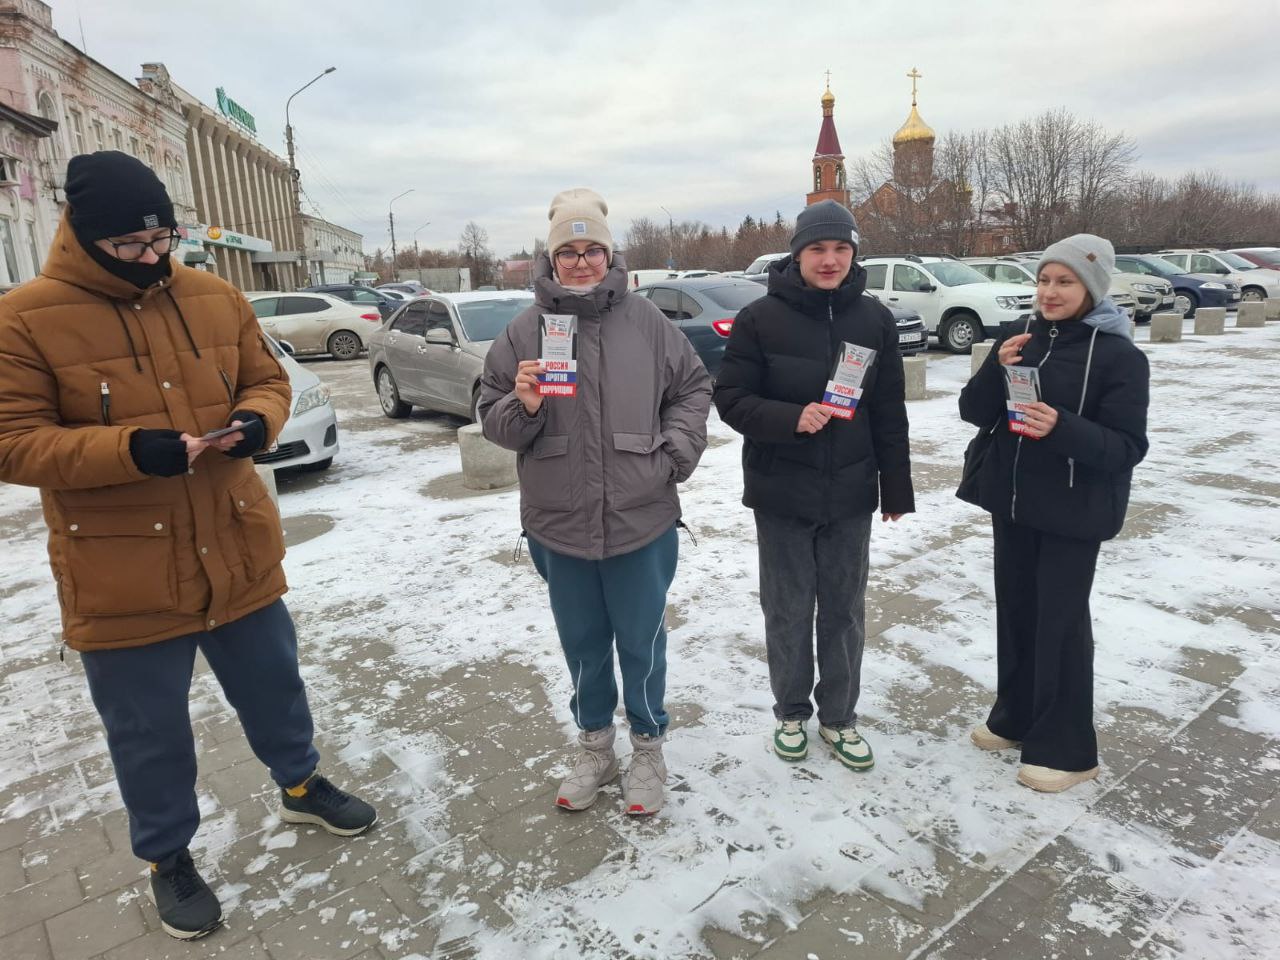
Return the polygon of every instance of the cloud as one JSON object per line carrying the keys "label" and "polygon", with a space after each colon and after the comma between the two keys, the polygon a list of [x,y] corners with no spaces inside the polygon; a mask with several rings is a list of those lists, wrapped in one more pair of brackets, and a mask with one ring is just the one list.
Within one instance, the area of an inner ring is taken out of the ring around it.
{"label": "cloud", "polygon": [[[1271,96],[1280,72],[1265,48],[1249,49],[1250,20],[1260,37],[1262,9],[1224,13],[1204,4],[1076,2],[1069,7],[998,0],[977,4],[850,2],[807,8],[760,2],[650,3],[603,7],[545,2],[412,5],[387,1],[274,0],[269,4],[237,0],[160,9],[152,0],[116,0],[81,7],[90,54],[131,79],[143,61],[163,60],[179,84],[211,103],[218,85],[256,115],[262,142],[283,155],[284,104],[290,93],[328,65],[339,69],[295,99],[292,110],[305,191],[326,217],[364,233],[367,251],[387,244],[387,201],[406,188],[415,191],[395,204],[398,241],[429,220],[418,238],[426,246],[452,246],[468,219],[486,227],[500,256],[545,236],[547,203],[560,188],[589,184],[610,201],[613,230],[620,236],[634,217],[693,219],[734,227],[744,215],[794,215],[803,203],[819,122],[824,70],[831,69],[841,143],[850,157],[867,153],[902,124],[910,105],[909,69],[921,69],[920,110],[938,133],[1002,125],[1059,105],[1136,139],[1139,168],[1165,175],[1206,167],[1280,191],[1280,154],[1274,134],[1280,109]],[[65,38],[80,40],[73,3],[57,2],[54,23]]]}

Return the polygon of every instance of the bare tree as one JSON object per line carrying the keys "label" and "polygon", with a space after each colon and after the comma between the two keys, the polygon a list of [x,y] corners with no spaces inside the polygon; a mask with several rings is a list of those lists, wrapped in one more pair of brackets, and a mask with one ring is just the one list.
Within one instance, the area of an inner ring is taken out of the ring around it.
{"label": "bare tree", "polygon": [[665,266],[669,242],[667,229],[645,216],[631,221],[625,236],[625,261],[629,269],[654,269]]}

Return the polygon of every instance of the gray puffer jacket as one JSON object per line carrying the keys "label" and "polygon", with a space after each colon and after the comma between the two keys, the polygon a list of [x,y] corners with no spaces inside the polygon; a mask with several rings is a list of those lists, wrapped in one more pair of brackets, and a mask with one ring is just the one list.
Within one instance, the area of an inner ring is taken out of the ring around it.
{"label": "gray puffer jacket", "polygon": [[[690,477],[705,448],[711,389],[710,378],[687,338],[648,300],[628,293],[626,267],[619,255],[601,283],[585,296],[568,291],[555,280],[545,253],[535,267],[536,304],[516,317],[492,345],[486,357],[480,404],[481,423],[486,438],[517,453],[524,531],[555,552],[595,561],[641,549],[667,531],[681,516],[676,484]],[[577,396],[546,396],[536,415],[530,417],[513,390],[518,361],[539,359],[539,318],[545,313],[577,316]]]}

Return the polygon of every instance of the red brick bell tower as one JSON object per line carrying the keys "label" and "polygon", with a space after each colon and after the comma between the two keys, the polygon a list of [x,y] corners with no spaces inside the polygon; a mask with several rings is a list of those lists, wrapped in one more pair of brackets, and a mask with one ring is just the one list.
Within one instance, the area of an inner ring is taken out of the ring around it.
{"label": "red brick bell tower", "polygon": [[829,88],[830,71],[827,75],[827,87],[821,99],[823,117],[816,149],[812,162],[812,190],[807,194],[806,203],[810,205],[828,199],[837,201],[846,207],[850,207],[850,192],[848,188],[844,160],[833,118],[835,99]]}

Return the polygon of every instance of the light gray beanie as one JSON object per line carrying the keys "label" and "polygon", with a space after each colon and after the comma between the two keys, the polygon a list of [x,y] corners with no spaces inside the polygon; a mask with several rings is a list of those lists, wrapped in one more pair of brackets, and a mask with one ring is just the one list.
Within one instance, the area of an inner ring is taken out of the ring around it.
{"label": "light gray beanie", "polygon": [[548,216],[550,223],[547,245],[547,253],[553,257],[561,247],[578,240],[584,240],[597,243],[606,248],[611,263],[613,254],[613,239],[607,223],[608,205],[600,195],[587,188],[574,188],[558,193],[552,200]]}
{"label": "light gray beanie", "polygon": [[1089,234],[1077,234],[1054,243],[1045,250],[1036,266],[1036,278],[1047,263],[1058,263],[1065,266],[1077,275],[1088,291],[1095,307],[1108,295],[1115,266],[1115,252],[1111,242],[1103,238]]}

